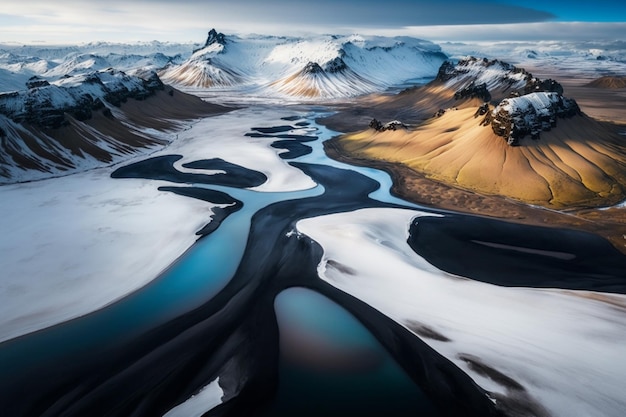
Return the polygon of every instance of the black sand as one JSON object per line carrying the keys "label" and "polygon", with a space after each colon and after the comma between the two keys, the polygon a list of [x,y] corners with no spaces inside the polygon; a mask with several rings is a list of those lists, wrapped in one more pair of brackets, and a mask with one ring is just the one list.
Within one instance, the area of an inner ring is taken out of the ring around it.
{"label": "black sand", "polygon": [[440,269],[480,281],[503,286],[554,288],[595,291],[626,294],[626,258],[607,241],[591,233],[566,229],[546,228],[511,223],[480,217],[464,215],[447,215],[443,218],[425,217],[418,219],[411,225],[408,243],[418,254]]}

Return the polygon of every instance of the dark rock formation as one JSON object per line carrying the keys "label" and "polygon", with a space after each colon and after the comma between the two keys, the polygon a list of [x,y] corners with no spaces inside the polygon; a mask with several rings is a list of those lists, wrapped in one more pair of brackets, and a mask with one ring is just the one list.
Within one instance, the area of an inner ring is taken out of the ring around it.
{"label": "dark rock formation", "polygon": [[503,61],[496,60],[480,59],[473,56],[453,64],[448,61],[444,62],[440,68],[436,79],[442,82],[453,80],[464,86],[455,93],[455,99],[479,97],[486,101],[492,100],[494,91],[499,90],[500,98],[503,91],[511,90],[510,95],[514,96],[538,92],[555,92],[559,94],[563,94],[563,87],[553,79],[542,80],[535,77],[524,69],[516,67]]}
{"label": "dark rock formation", "polygon": [[486,115],[489,111],[489,103],[486,102],[479,106],[474,115],[474,118],[477,118],[478,116],[482,116]]}
{"label": "dark rock formation", "polygon": [[440,108],[437,112],[434,113],[433,117],[438,118],[442,116],[446,113],[446,109],[444,109]]}
{"label": "dark rock formation", "polygon": [[342,72],[347,69],[347,65],[341,57],[337,57],[332,60],[324,64],[324,70],[329,73],[337,73]]}
{"label": "dark rock formation", "polygon": [[448,61],[444,61],[440,67],[437,75],[435,79],[438,81],[444,82],[449,80],[453,78],[458,75],[456,67],[452,62]]}
{"label": "dark rock formation", "polygon": [[200,48],[193,50],[193,54],[194,53],[207,47],[216,43],[223,45],[227,44],[226,43],[225,35],[223,33],[219,33],[213,28],[208,32],[208,36],[206,41],[204,45]]}
{"label": "dark rock formation", "polygon": [[323,68],[316,62],[308,62],[302,71],[303,74],[320,74],[325,72]]}
{"label": "dark rock formation", "polygon": [[408,127],[403,123],[397,120],[394,120],[387,123],[383,124],[375,118],[369,122],[369,127],[379,132],[388,131],[395,131],[401,129],[407,129]]}
{"label": "dark rock formation", "polygon": [[476,85],[472,82],[470,85],[457,91],[453,97],[457,100],[468,98],[477,98],[481,99],[486,102],[491,101],[491,95],[487,89],[486,83]]}
{"label": "dark rock formation", "polygon": [[541,80],[537,78],[532,77],[527,80],[526,86],[524,88],[524,93],[527,94],[535,92],[555,92],[559,94],[563,94],[563,88],[561,84],[556,81],[552,79]]}
{"label": "dark rock formation", "polygon": [[40,78],[36,76],[34,76],[30,78],[29,79],[25,84],[28,89],[48,86],[50,85],[48,81]]}
{"label": "dark rock formation", "polygon": [[[437,80],[453,88],[459,88],[454,95],[454,99],[479,98],[486,102],[477,109],[473,117],[484,116],[480,124],[492,127],[494,133],[505,138],[509,145],[518,145],[521,138],[529,135],[534,139],[538,139],[541,131],[547,131],[556,126],[557,118],[568,118],[581,113],[576,101],[563,97],[563,85],[552,79],[541,80],[525,70],[502,61],[470,57],[455,64],[444,62],[439,69]],[[446,111],[441,109],[433,115],[440,118]],[[490,112],[490,103],[497,106]]]}
{"label": "dark rock formation", "polygon": [[566,98],[555,92],[538,92],[504,100],[491,112],[487,112],[480,125],[491,125],[495,134],[506,139],[508,144],[512,146],[518,145],[520,140],[529,134],[532,139],[539,139],[540,131],[547,131],[556,126],[558,118],[568,118],[580,114],[580,110],[575,100]]}
{"label": "dark rock formation", "polygon": [[215,43],[218,43],[224,45],[225,43],[225,35],[222,33],[218,33],[214,28],[209,31],[207,39],[205,43],[205,47],[211,45]]}

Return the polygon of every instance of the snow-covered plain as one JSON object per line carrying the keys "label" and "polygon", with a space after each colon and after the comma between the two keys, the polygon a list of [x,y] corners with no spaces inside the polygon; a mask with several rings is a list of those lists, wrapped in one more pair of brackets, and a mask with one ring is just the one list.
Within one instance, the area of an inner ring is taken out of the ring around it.
{"label": "snow-covered plain", "polygon": [[[0,271],[0,341],[31,332],[99,309],[148,283],[192,245],[196,238],[195,233],[210,221],[212,204],[156,190],[160,186],[173,184],[167,182],[136,179],[110,179],[114,166],[57,178],[21,184],[0,186]],[[270,147],[271,139],[244,137],[251,127],[285,124],[279,117],[292,112],[273,112],[274,120],[265,112],[244,109],[227,114],[204,119],[179,135],[170,146],[152,155],[180,154],[184,156],[176,165],[200,159],[220,158],[266,174],[268,181],[255,189],[259,191],[292,191],[312,188],[316,185],[310,178],[278,157],[279,150]],[[307,134],[305,127],[296,133]]]}
{"label": "snow-covered plain", "polygon": [[3,233],[0,242],[0,264],[2,268],[0,284],[0,341],[31,332],[93,311],[139,288],[152,280],[196,240],[195,232],[210,221],[212,204],[158,191],[158,186],[171,184],[144,180],[110,180],[111,169],[106,168],[55,179],[0,187],[0,229]]}
{"label": "snow-covered plain", "polygon": [[[603,298],[593,299],[584,291],[500,287],[455,276],[437,269],[415,253],[407,244],[408,228],[412,219],[430,215],[419,211],[392,209],[365,209],[357,211],[302,220],[297,223],[298,230],[318,242],[325,251],[317,272],[322,279],[362,300],[408,328],[420,328],[435,336],[422,339],[474,378],[477,383],[488,391],[519,399],[538,402],[553,416],[588,416],[621,417],[626,407],[623,391],[626,381],[626,295],[607,295]],[[485,364],[510,378],[524,388],[499,383],[472,368],[464,358]]]}

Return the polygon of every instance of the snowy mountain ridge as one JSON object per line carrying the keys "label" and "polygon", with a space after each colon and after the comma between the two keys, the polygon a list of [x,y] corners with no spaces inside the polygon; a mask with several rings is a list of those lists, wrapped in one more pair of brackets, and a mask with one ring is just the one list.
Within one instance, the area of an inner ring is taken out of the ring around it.
{"label": "snowy mountain ridge", "polygon": [[348,97],[381,90],[412,78],[434,76],[438,67],[446,58],[438,46],[430,42],[406,37],[391,38],[359,35],[341,36],[329,35],[310,38],[262,37],[248,37],[226,36],[212,29],[203,48],[195,50],[192,56],[180,65],[170,65],[158,73],[164,81],[180,87],[202,88],[243,86],[254,87],[265,94],[317,98]]}
{"label": "snowy mountain ridge", "polygon": [[69,113],[80,121],[90,118],[93,110],[98,110],[105,107],[104,101],[117,106],[129,98],[144,99],[165,87],[155,73],[146,79],[127,75],[120,71],[110,69],[73,76],[65,77],[52,83],[42,80],[33,88],[19,92],[5,93],[0,93],[0,113],[10,118],[17,123],[27,122],[41,127],[56,128],[68,123],[64,113]]}
{"label": "snowy mountain ridge", "polygon": [[556,126],[558,118],[568,118],[581,114],[580,108],[575,100],[564,97],[562,85],[553,79],[539,79],[524,69],[499,60],[481,59],[469,56],[455,63],[447,61],[440,68],[435,83],[440,83],[446,88],[455,91],[454,96],[455,100],[472,99],[479,99],[484,102],[476,111],[474,117],[484,116],[479,123],[484,126],[491,126],[494,133],[504,138],[510,146],[519,145],[519,141],[529,134],[532,139],[539,139],[540,131],[547,131]]}
{"label": "snowy mountain ridge", "polygon": [[223,107],[207,103],[196,97],[165,87],[156,73],[152,72],[143,77],[133,76],[114,69],[108,69],[72,76],[65,76],[53,82],[35,77],[28,80],[28,89],[0,94],[0,184],[36,180],[108,165],[163,146],[174,138],[174,131],[181,128],[185,121],[213,113],[228,111]]}

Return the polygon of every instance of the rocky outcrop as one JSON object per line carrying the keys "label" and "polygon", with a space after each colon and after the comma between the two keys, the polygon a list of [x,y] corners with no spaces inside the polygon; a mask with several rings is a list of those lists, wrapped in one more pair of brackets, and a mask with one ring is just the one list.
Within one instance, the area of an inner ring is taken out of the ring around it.
{"label": "rocky outcrop", "polygon": [[[530,72],[502,61],[469,57],[456,63],[446,62],[441,65],[435,82],[443,83],[454,91],[454,100],[482,99],[484,103],[477,108],[474,114],[475,119],[482,115],[481,125],[491,126],[495,134],[504,138],[509,145],[518,145],[520,140],[527,136],[538,140],[541,131],[547,131],[556,126],[557,119],[571,117],[581,113],[576,101],[562,96],[564,91],[562,85],[553,79],[542,80],[533,76]],[[446,112],[440,109],[433,117],[440,117]]]}
{"label": "rocky outcrop", "polygon": [[325,70],[316,62],[308,62],[305,66],[302,71],[302,74],[321,74],[325,72]]}
{"label": "rocky outcrop", "polygon": [[224,45],[226,44],[226,39],[224,34],[220,32],[219,34],[213,27],[208,33],[208,35],[207,40],[206,40],[204,45],[200,48],[193,50],[193,54],[194,53],[207,47],[217,43],[217,44]]}
{"label": "rocky outcrop", "polygon": [[334,74],[341,73],[349,69],[346,63],[339,56],[321,65],[316,62],[308,62],[305,66],[302,71],[303,74],[320,74],[325,73]]}
{"label": "rocky outcrop", "polygon": [[539,139],[540,131],[548,131],[557,126],[557,118],[568,118],[580,114],[580,110],[575,100],[566,98],[555,92],[538,92],[503,100],[493,111],[487,112],[481,123],[483,125],[490,125],[496,135],[505,138],[508,144],[513,146],[519,144],[519,140],[529,135],[534,139]]}
{"label": "rocky outcrop", "polygon": [[553,79],[542,80],[534,77],[530,77],[532,78],[527,79],[527,83],[524,87],[524,93],[527,94],[535,92],[555,92],[562,95],[564,91],[562,85]]}
{"label": "rocky outcrop", "polygon": [[163,89],[164,85],[155,73],[151,73],[146,79],[128,75],[120,71],[110,69],[102,71],[93,72],[77,76],[67,76],[51,84],[44,80],[37,79],[29,81],[29,89],[24,91],[0,94],[0,113],[8,117],[17,123],[26,123],[36,127],[49,128],[57,128],[69,124],[66,115],[70,115],[80,121],[91,119],[93,111],[101,110],[106,107],[105,103],[118,107],[130,98],[143,100],[151,96],[157,91]]}
{"label": "rocky outcrop", "polygon": [[408,127],[403,123],[397,120],[394,120],[384,124],[378,120],[374,118],[369,122],[369,127],[379,132],[390,131],[394,131],[402,129],[407,129]]}
{"label": "rocky outcrop", "polygon": [[486,83],[482,83],[477,85],[472,82],[471,84],[455,92],[454,98],[457,100],[469,98],[477,98],[481,99],[486,102],[491,101],[491,95],[488,90]]}
{"label": "rocky outcrop", "polygon": [[25,84],[28,89],[34,88],[41,87],[49,86],[51,84],[46,80],[36,76],[34,76],[30,78],[29,79]]}
{"label": "rocky outcrop", "polygon": [[538,92],[555,92],[563,95],[563,88],[557,81],[550,79],[542,80],[533,76],[530,72],[499,60],[490,60],[486,58],[481,59],[473,57],[469,57],[456,63],[446,62],[440,67],[436,80],[456,90],[454,97],[458,100],[472,98],[478,98],[488,102],[496,100],[494,104],[506,97],[515,97]]}
{"label": "rocky outcrop", "polygon": [[344,60],[340,57],[335,57],[335,58],[329,61],[325,64],[324,65],[324,70],[330,73],[339,73],[344,71],[348,69],[348,67]]}

